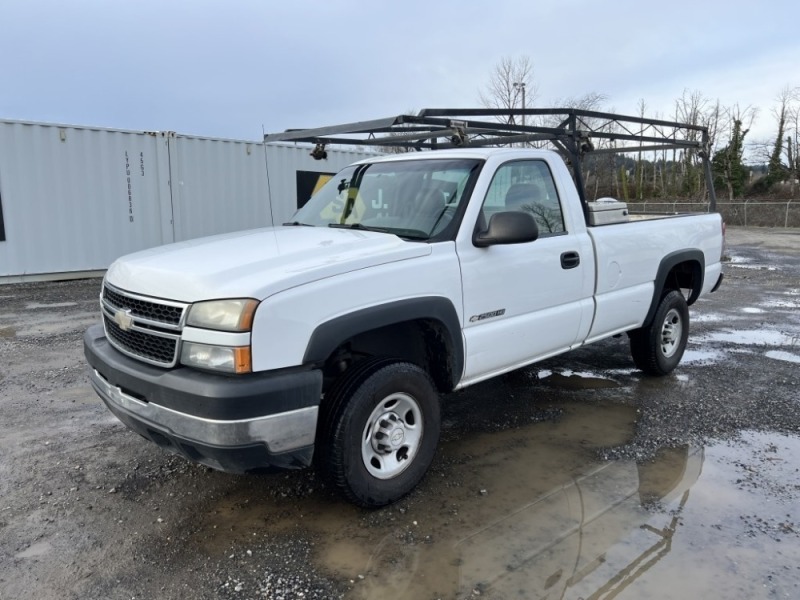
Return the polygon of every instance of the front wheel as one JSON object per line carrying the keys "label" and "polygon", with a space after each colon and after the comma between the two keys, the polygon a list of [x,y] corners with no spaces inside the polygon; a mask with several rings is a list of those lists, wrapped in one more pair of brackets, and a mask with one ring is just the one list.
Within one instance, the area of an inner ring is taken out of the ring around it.
{"label": "front wheel", "polygon": [[350,501],[365,507],[378,507],[394,502],[412,490],[422,478],[430,465],[439,439],[440,417],[438,394],[428,374],[417,365],[385,359],[373,359],[354,367],[343,375],[326,396],[320,430],[319,463],[333,483]]}
{"label": "front wheel", "polygon": [[649,326],[630,332],[630,348],[635,365],[646,373],[654,375],[665,375],[671,372],[679,363],[684,353],[689,333],[689,315],[687,302],[681,292],[673,290],[666,294],[659,304],[652,322]]}

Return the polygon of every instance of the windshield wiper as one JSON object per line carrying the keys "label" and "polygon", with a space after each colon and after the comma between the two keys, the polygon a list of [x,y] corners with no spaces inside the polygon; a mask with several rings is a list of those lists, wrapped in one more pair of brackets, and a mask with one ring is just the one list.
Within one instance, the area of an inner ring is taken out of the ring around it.
{"label": "windshield wiper", "polygon": [[338,223],[329,223],[327,227],[336,228],[353,229],[358,230],[385,233],[396,235],[399,237],[418,240],[425,240],[429,239],[429,235],[423,231],[412,229],[382,227],[366,226],[359,222],[357,223],[344,224]]}
{"label": "windshield wiper", "polygon": [[293,221],[291,222],[286,222],[281,224],[284,226],[299,226],[314,227],[314,225],[300,222],[298,221]]}
{"label": "windshield wiper", "polygon": [[359,222],[356,223],[345,224],[341,223],[329,223],[327,227],[336,228],[353,229],[358,230],[388,233],[392,232],[386,228],[366,226]]}

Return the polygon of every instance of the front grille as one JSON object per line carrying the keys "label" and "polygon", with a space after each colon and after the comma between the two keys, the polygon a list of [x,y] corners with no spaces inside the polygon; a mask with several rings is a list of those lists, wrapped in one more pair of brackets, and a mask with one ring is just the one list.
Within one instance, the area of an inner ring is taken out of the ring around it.
{"label": "front grille", "polygon": [[184,306],[166,304],[127,295],[112,289],[106,284],[103,289],[103,299],[106,304],[115,309],[129,309],[133,317],[140,317],[152,321],[176,326],[180,324]]}
{"label": "front grille", "polygon": [[172,367],[177,364],[184,313],[188,305],[176,302],[149,298],[133,294],[104,284],[101,296],[101,306],[107,340],[116,348],[125,354],[151,364],[164,367]]}
{"label": "front grille", "polygon": [[158,336],[134,330],[123,331],[117,323],[104,314],[105,327],[107,336],[113,344],[128,353],[147,360],[167,366],[171,366],[175,364],[178,339]]}

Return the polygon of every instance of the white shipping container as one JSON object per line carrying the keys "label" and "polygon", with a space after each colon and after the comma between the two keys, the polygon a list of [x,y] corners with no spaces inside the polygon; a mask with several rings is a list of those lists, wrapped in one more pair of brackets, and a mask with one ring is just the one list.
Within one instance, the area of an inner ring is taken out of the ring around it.
{"label": "white shipping container", "polygon": [[170,132],[140,132],[15,121],[0,121],[0,282],[77,276],[105,269],[118,256],[157,245],[209,235],[281,223],[289,219],[299,204],[306,201],[315,181],[373,153],[328,148],[328,160],[317,161],[310,157],[310,146],[215,139],[181,135]]}
{"label": "white shipping container", "polygon": [[[160,199],[163,193],[157,172],[148,167],[157,163],[159,137],[145,134],[14,122],[0,122],[0,199],[3,215],[4,241],[0,242],[0,276],[102,269],[121,254],[162,243],[164,227],[172,227],[162,213]],[[149,169],[142,175],[138,175],[141,163]],[[127,170],[132,174],[129,188]]]}
{"label": "white shipping container", "polygon": [[180,241],[220,233],[271,225],[270,212],[270,200],[266,179],[263,144],[182,136],[170,137],[169,151],[170,161],[174,241]]}

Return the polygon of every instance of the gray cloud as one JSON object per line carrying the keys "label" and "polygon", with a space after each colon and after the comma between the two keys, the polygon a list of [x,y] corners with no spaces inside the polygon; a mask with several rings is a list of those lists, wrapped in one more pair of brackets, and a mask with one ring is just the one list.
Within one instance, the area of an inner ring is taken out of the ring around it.
{"label": "gray cloud", "polygon": [[[221,137],[258,139],[263,124],[268,131],[377,117],[426,106],[467,106],[477,104],[478,91],[500,57],[527,54],[533,59],[540,88],[540,103],[593,91],[607,94],[610,105],[623,112],[633,112],[640,97],[654,110],[666,114],[685,87],[701,90],[705,95],[745,105],[768,103],[785,84],[800,85],[795,71],[771,68],[787,58],[800,59],[800,43],[794,31],[800,12],[798,3],[775,2],[771,9],[736,0],[723,5],[678,0],[671,3],[566,1],[407,1],[399,3],[334,0],[326,2],[189,1],[161,2],[146,0],[136,2],[5,0],[0,17],[0,70],[3,74],[0,117],[138,129],[164,129]],[[766,132],[770,121],[761,115]]]}

